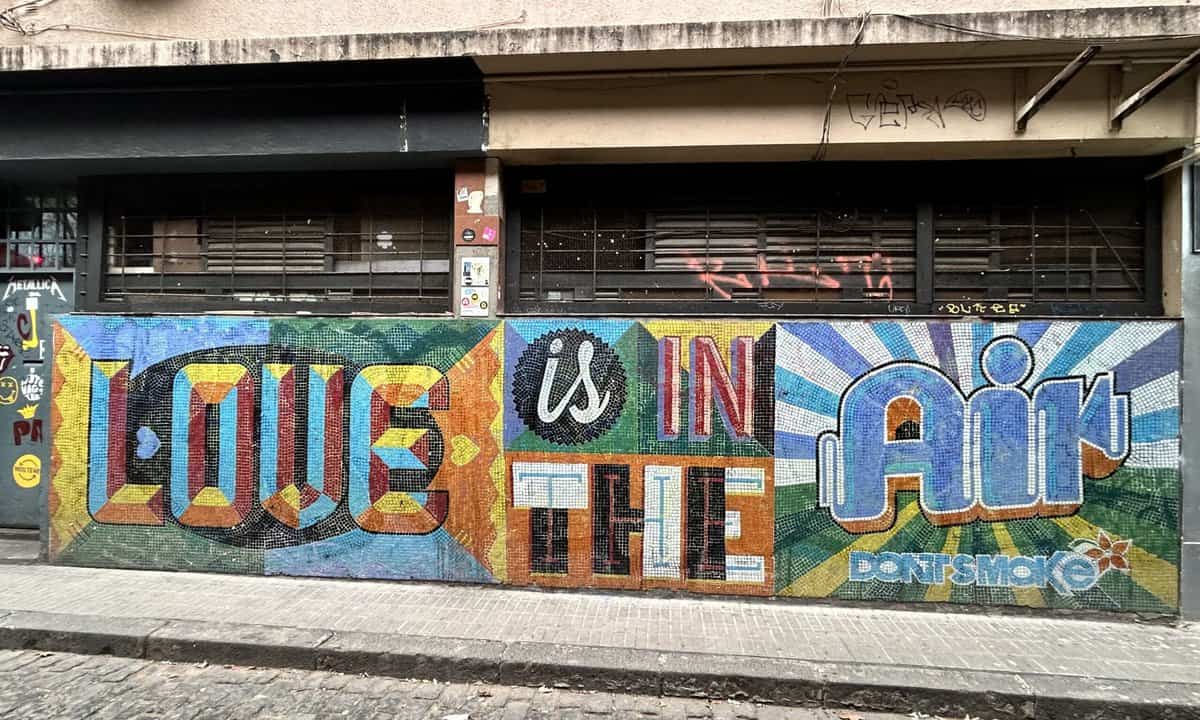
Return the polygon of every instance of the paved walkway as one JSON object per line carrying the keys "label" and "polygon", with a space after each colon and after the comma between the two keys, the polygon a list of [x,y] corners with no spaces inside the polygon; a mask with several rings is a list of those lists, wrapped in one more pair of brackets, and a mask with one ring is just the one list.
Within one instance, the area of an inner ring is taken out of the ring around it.
{"label": "paved walkway", "polygon": [[29,562],[37,560],[39,555],[38,535],[36,530],[25,530],[0,528],[0,562]]}
{"label": "paved walkway", "polygon": [[682,696],[758,698],[786,704],[890,710],[903,708],[1017,718],[1057,718],[1086,708],[1088,718],[1200,718],[1200,627],[1046,616],[892,610],[879,607],[805,604],[797,601],[561,592],[463,585],[132,571],[0,563],[0,646],[100,652],[160,659],[203,660],[412,677],[570,687]]}
{"label": "paved walkway", "polygon": [[34,565],[0,566],[0,609],[147,619],[188,620],[498,641],[519,640],[588,646],[850,663],[862,663],[1194,684],[1200,687],[1200,627],[1148,625],[1125,621],[1088,621],[1060,618],[891,610],[873,607],[815,605],[783,600],[749,600],[558,592],[448,584],[357,581],[110,570]]}
{"label": "paved walkway", "polygon": [[[166,663],[137,659],[32,651],[0,650],[0,718],[51,720],[307,720],[348,717],[358,720],[444,720],[448,718],[487,720],[835,720],[847,714],[819,709],[784,708],[737,701],[650,697],[624,694],[576,692],[554,689],[407,680],[290,669],[263,669],[195,663]],[[911,714],[855,713],[862,720],[910,720]]]}

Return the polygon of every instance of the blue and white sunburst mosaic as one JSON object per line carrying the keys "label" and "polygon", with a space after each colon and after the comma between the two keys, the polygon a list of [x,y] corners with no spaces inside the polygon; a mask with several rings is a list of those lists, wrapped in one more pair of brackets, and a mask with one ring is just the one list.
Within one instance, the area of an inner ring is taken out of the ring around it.
{"label": "blue and white sunburst mosaic", "polygon": [[[798,557],[822,544],[845,562],[845,595],[863,591],[860,584],[987,585],[985,573],[965,572],[968,557],[1009,558],[1033,567],[1085,542],[1094,552],[1076,555],[1095,567],[1080,575],[1093,578],[1064,594],[1062,583],[1037,581],[1037,573],[1018,573],[1017,578],[1064,596],[1095,587],[1105,595],[1101,577],[1113,569],[1135,582],[1146,571],[1130,573],[1131,558],[1144,557],[1158,574],[1178,563],[1176,552],[1146,553],[1133,534],[1160,548],[1178,540],[1177,519],[1170,516],[1178,495],[1180,328],[1173,322],[1065,321],[977,322],[786,322],[777,326],[775,406],[775,484],[811,498],[809,513],[823,513],[828,520],[801,525],[810,531],[792,535]],[[803,562],[779,579],[779,590],[808,595]],[[828,523],[838,526],[845,539],[832,549]],[[1118,558],[1098,547],[1120,542]],[[1154,577],[1153,585],[1168,586],[1172,578]],[[974,548],[961,546],[968,533]],[[1092,493],[1104,501],[1089,505]]]}

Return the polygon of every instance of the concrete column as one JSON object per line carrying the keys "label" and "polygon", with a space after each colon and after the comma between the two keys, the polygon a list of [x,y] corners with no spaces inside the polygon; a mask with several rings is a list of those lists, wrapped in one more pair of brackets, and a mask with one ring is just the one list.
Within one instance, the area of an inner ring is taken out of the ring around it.
{"label": "concrete column", "polygon": [[[1192,252],[1197,220],[1195,203],[1194,173],[1190,167],[1184,167],[1165,176],[1163,226],[1164,264],[1170,261],[1169,246],[1179,253],[1178,302],[1172,302],[1169,296],[1164,298],[1166,313],[1179,313],[1184,318],[1181,387],[1181,506],[1182,540],[1180,564],[1180,612],[1185,619],[1200,620],[1200,442],[1195,439],[1200,429],[1200,256]],[[1200,95],[1193,95],[1193,133],[1200,142]],[[1196,76],[1195,87],[1200,93],[1200,76]],[[1170,276],[1164,273],[1164,288]]]}
{"label": "concrete column", "polygon": [[[1200,255],[1193,254],[1191,238],[1196,220],[1193,204],[1192,172],[1189,167],[1171,173],[1164,178],[1164,210],[1175,204],[1180,212],[1174,219],[1164,212],[1164,245],[1177,242],[1181,252],[1179,267],[1181,308],[1184,319],[1181,411],[1182,493],[1181,503],[1182,539],[1180,568],[1181,576],[1180,599],[1182,617],[1189,619],[1200,619],[1200,442],[1196,439],[1200,429]],[[1177,233],[1169,230],[1172,225],[1178,228]]]}
{"label": "concrete column", "polygon": [[453,277],[452,299],[455,315],[459,317],[495,317],[501,304],[500,268],[503,206],[500,187],[500,162],[496,158],[462,160],[456,163],[454,186],[454,255],[451,267]]}

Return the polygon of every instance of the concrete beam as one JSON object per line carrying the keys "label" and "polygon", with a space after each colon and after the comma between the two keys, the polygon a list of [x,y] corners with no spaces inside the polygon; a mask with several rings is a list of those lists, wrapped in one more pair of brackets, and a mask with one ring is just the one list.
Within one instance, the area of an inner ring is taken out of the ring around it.
{"label": "concrete beam", "polygon": [[[114,42],[0,47],[0,72],[73,69],[200,66],[459,57],[475,57],[486,70],[490,59],[525,58],[532,70],[554,67],[557,59],[601,54],[619,58],[641,53],[695,53],[710,65],[722,62],[711,51],[790,49],[814,51],[851,45],[858,30],[859,17],[843,17],[574,27],[498,28],[480,30],[191,40]],[[857,56],[870,57],[870,48],[910,49],[910,56],[919,56],[921,49],[945,44],[987,46],[972,51],[973,58],[986,57],[993,48],[1043,54],[1074,53],[1078,48],[1062,41],[1123,38],[1123,50],[1161,50],[1172,47],[1172,38],[1200,33],[1200,7],[1186,6],[1129,7],[918,15],[880,14],[870,16]]]}

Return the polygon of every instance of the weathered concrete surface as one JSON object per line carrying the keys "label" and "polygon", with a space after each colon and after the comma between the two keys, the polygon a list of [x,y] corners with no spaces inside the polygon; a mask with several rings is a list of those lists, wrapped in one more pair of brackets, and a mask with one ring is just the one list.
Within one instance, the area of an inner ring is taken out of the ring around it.
{"label": "weathered concrete surface", "polygon": [[[1194,438],[1200,430],[1200,383],[1194,380],[1200,372],[1200,334],[1194,326],[1200,322],[1200,255],[1193,252],[1198,209],[1193,206],[1195,192],[1193,171],[1176,170],[1164,176],[1164,217],[1175,215],[1180,218],[1177,222],[1164,223],[1164,281],[1170,282],[1165,304],[1168,313],[1181,313],[1190,330],[1184,334],[1183,361],[1183,377],[1190,379],[1182,385],[1182,436]],[[1181,615],[1189,620],[1200,620],[1200,474],[1200,442],[1184,441],[1181,447],[1184,469],[1181,504],[1182,540],[1180,565],[1181,577]],[[1178,259],[1173,269],[1169,264],[1172,258]]]}
{"label": "weathered concrete surface", "polygon": [[[800,709],[732,700],[653,697],[623,693],[584,692],[546,687],[537,688],[488,684],[446,683],[309,670],[263,668],[201,663],[171,663],[151,660],[33,651],[0,650],[0,717],[36,720],[213,720],[243,719],[274,720],[349,718],[356,720],[434,720],[444,718],[469,718],[473,720],[631,720],[682,720],[686,718],[717,720],[836,720],[842,713],[819,709]],[[912,714],[854,713],[861,720],[911,720]]]}
{"label": "weathered concrete surface", "polygon": [[[503,651],[498,681],[506,684],[525,685],[546,684],[550,686],[584,688],[616,692],[631,692],[653,695],[663,692],[663,672],[666,658],[659,652],[624,648],[611,648],[538,642],[515,641],[507,643]],[[669,687],[666,694],[688,696],[699,695],[699,691],[671,692]],[[733,694],[721,695],[714,694],[710,696],[729,697]]]}
{"label": "weathered concrete surface", "polygon": [[350,3],[321,0],[51,0],[33,12],[23,8],[14,14],[30,30],[53,28],[41,36],[25,38],[12,34],[0,40],[0,44],[96,41],[106,39],[100,30],[199,38],[243,37],[367,32],[384,28],[411,31],[449,30],[501,25],[555,27],[751,20],[796,17],[852,16],[868,8],[874,12],[931,13],[1060,9],[1146,5],[1186,5],[1187,0],[996,0],[986,5],[955,0],[693,0],[659,0],[652,3],[627,0],[565,0],[531,3],[520,0],[493,0],[467,5],[449,0],[426,0],[417,4],[387,0],[356,0]]}
{"label": "weathered concrete surface", "polygon": [[506,643],[498,641],[456,637],[422,637],[383,632],[374,633],[339,631],[319,646],[316,668],[346,673],[361,673],[393,677],[419,677],[454,682],[496,682]]}
{"label": "weathered concrete surface", "polygon": [[830,663],[675,652],[656,652],[543,643],[418,638],[385,633],[330,633],[295,627],[222,624],[218,631],[204,621],[177,621],[168,624],[91,616],[55,615],[16,612],[0,620],[0,648],[71,652],[191,663],[334,671],[339,673],[463,683],[492,683],[652,696],[730,699],[787,706],[896,712],[916,710],[950,718],[982,712],[993,718],[1200,718],[1200,686],[1137,680],[1124,681],[871,664]]}
{"label": "weathered concrete surface", "polygon": [[94,654],[110,654],[129,657],[144,657],[146,649],[146,639],[152,632],[165,624],[161,619],[117,618],[99,616],[54,614],[31,611],[15,611],[0,620],[0,646],[8,648],[65,651]]}
{"label": "weathered concrete surface", "polygon": [[[493,58],[541,56],[544,65],[552,56],[606,54],[625,56],[635,53],[795,48],[825,48],[851,45],[860,28],[858,17],[795,17],[783,19],[732,20],[541,27],[510,26],[452,30],[263,37],[205,38],[155,41],[117,41],[53,44],[53,32],[37,36],[40,42],[0,47],[0,71],[212,65],[457,57]],[[1047,38],[1054,53],[1070,52],[1059,40],[1073,38],[1121,38],[1132,40],[1200,33],[1200,8],[1188,6],[1131,7],[939,14],[906,17],[884,13],[874,14],[865,28],[860,46],[864,57],[873,46],[911,48],[941,44],[983,44],[1036,45],[1021,38]],[[716,59],[700,55],[695,63],[720,64]],[[1171,49],[1160,41],[1148,47],[1158,51]],[[948,26],[967,26],[976,32],[966,33]],[[6,42],[22,36],[5,34]]]}
{"label": "weathered concrete surface", "polygon": [[257,664],[266,653],[273,657],[273,664],[289,667],[314,667],[317,663],[317,648],[332,636],[332,631],[297,627],[233,624],[223,623],[169,622],[159,624],[146,638],[144,656],[153,659],[164,659],[176,661],[201,661],[214,657],[222,657],[226,663]]}
{"label": "weathered concrete surface", "polygon": [[1001,718],[1200,718],[1200,628],[1088,620],[820,606],[774,601],[543,592],[490,587],[231,576],[20,565],[0,566],[0,647],[85,652],[185,662],[329,670],[395,677],[512,684],[677,697],[716,697],[797,706]]}
{"label": "weathered concrete surface", "polygon": [[21,562],[33,562],[39,558],[40,550],[40,542],[37,530],[10,529],[0,528],[0,563]]}
{"label": "weathered concrete surface", "polygon": [[[708,155],[722,148],[773,148],[771,159],[809,160],[824,137],[829,159],[900,158],[903,154],[922,159],[1009,157],[1040,154],[1149,154],[1156,146],[1181,148],[1191,144],[1195,135],[1195,89],[1191,82],[1179,81],[1133,115],[1118,134],[1109,130],[1111,67],[1085,69],[1031,121],[1025,133],[1017,135],[1012,117],[1025,96],[1014,92],[1015,72],[1004,69],[845,73],[841,78],[828,115],[829,74],[692,76],[671,82],[655,79],[489,82],[486,90],[490,101],[489,152],[516,164],[559,156],[640,151],[652,157],[673,149]],[[852,98],[891,97],[900,102],[897,92],[921,99],[947,98],[966,88],[987,107],[975,117],[948,110],[938,123],[912,114],[898,122],[904,127],[880,128],[871,109],[866,116],[856,115]],[[1149,82],[1162,70],[1162,66],[1138,65],[1123,75],[1128,92]],[[1036,87],[1050,79],[1053,68],[1027,70],[1029,86]],[[749,160],[748,156],[731,153],[734,160]]]}

